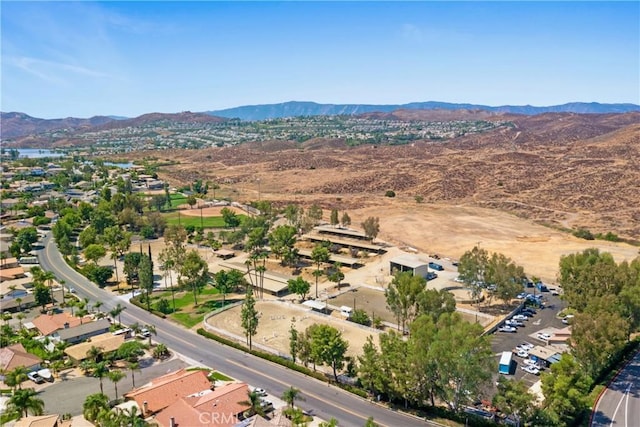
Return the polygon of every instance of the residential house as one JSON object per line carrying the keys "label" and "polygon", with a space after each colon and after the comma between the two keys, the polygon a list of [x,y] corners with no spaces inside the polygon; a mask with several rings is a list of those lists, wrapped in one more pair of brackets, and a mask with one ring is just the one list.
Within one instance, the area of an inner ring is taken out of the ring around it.
{"label": "residential house", "polygon": [[57,414],[50,414],[52,415],[33,416],[29,416],[22,418],[15,423],[13,427],[58,427],[62,426],[59,415]]}
{"label": "residential house", "polygon": [[0,370],[7,372],[19,367],[25,367],[27,370],[32,371],[40,369],[41,359],[34,355],[27,352],[22,344],[18,343],[7,347],[0,348]]}
{"label": "residential house", "polygon": [[125,337],[123,334],[115,335],[111,332],[107,332],[93,337],[89,340],[82,343],[67,347],[64,351],[70,358],[76,362],[80,362],[87,358],[87,353],[90,348],[94,346],[102,349],[103,353],[107,354],[117,350],[125,341]]}
{"label": "residential house", "polygon": [[48,336],[53,334],[60,329],[75,327],[85,323],[89,323],[93,321],[92,316],[78,317],[74,316],[66,312],[53,314],[44,314],[33,319],[33,323],[39,332],[44,336]]}
{"label": "residential house", "polygon": [[228,383],[213,390],[207,390],[180,398],[156,415],[155,422],[162,427],[203,427],[207,426],[230,427],[237,425],[239,421],[243,419],[243,414],[250,406],[245,403],[248,399],[248,386],[244,383]]}
{"label": "residential house", "polygon": [[207,372],[200,370],[188,371],[181,369],[179,370],[154,379],[149,383],[141,387],[135,389],[125,394],[126,398],[135,400],[141,410],[144,417],[157,413],[185,396],[208,390],[212,387],[211,381],[207,377]]}
{"label": "residential house", "polygon": [[83,323],[74,327],[67,327],[65,323],[62,329],[59,329],[51,335],[51,336],[71,344],[75,344],[95,336],[109,332],[110,327],[110,323],[108,319],[103,318],[95,321],[91,321],[87,323]]}

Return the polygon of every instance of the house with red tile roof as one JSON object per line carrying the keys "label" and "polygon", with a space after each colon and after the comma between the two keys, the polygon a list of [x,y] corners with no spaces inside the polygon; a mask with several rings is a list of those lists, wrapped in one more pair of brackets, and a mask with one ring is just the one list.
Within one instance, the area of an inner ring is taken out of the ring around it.
{"label": "house with red tile roof", "polygon": [[43,336],[48,336],[61,329],[74,327],[94,321],[91,316],[79,317],[74,316],[66,312],[62,313],[52,314],[53,315],[45,314],[41,315],[35,318],[32,322],[38,330]]}
{"label": "house with red tile roof", "polygon": [[22,366],[31,371],[39,369],[42,360],[36,356],[27,352],[21,343],[12,345],[0,349],[0,369],[6,371],[10,371],[18,367]]}
{"label": "house with red tile roof", "polygon": [[150,382],[125,394],[126,398],[135,400],[141,411],[145,417],[158,412],[184,397],[212,389],[212,383],[207,377],[207,372],[201,370],[187,371],[183,369],[176,371],[154,379]]}
{"label": "house with red tile roof", "polygon": [[162,427],[233,427],[243,418],[243,414],[250,406],[246,403],[249,390],[246,383],[228,383],[215,389],[183,397],[158,413],[155,418],[155,422]]}

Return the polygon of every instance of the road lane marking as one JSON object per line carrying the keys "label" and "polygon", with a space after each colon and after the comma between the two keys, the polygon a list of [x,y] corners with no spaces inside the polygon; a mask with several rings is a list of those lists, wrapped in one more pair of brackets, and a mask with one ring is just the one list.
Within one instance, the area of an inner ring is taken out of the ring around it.
{"label": "road lane marking", "polygon": [[[610,427],[614,425],[617,413],[622,403],[626,396],[628,403],[628,395],[631,388],[631,383],[629,383],[615,410],[613,414],[611,424],[610,422]],[[626,418],[625,419],[625,427],[627,426]],[[625,417],[626,417],[626,413],[625,412]]]}
{"label": "road lane marking", "polygon": [[629,416],[628,415],[628,408],[629,396],[632,383],[630,382],[627,389],[626,393],[625,410],[625,427],[629,426],[628,425]]}
{"label": "road lane marking", "polygon": [[[245,370],[247,370],[281,384],[285,387],[290,387],[291,384],[282,381],[266,374],[264,372],[253,369],[243,364],[230,359],[226,359],[227,362],[235,365]],[[359,418],[366,421],[369,417],[365,417],[358,413],[344,407],[331,402],[329,402],[317,395],[316,394],[305,391],[305,394],[329,405],[340,409],[343,411]],[[376,421],[377,424],[382,427],[386,427],[385,425],[380,423]]]}

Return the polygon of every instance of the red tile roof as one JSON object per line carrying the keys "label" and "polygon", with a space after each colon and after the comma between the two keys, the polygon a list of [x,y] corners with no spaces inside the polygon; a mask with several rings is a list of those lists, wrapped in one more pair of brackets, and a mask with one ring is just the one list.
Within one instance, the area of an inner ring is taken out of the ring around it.
{"label": "red tile roof", "polygon": [[185,396],[157,414],[155,420],[161,427],[170,427],[172,417],[176,427],[230,427],[236,425],[239,421],[243,412],[248,409],[249,405],[239,403],[248,400],[248,386],[243,383],[231,383],[217,388],[213,391],[194,396]]}
{"label": "red tile roof", "polygon": [[207,373],[201,370],[189,371],[181,369],[172,373],[154,379],[149,383],[130,392],[125,394],[125,397],[135,400],[139,407],[144,409],[145,400],[147,409],[146,415],[160,411],[183,397],[211,389],[211,383],[207,377]]}
{"label": "red tile roof", "polygon": [[92,316],[86,316],[82,318],[72,316],[70,313],[65,312],[51,315],[41,315],[35,318],[32,322],[43,336],[49,335],[56,331],[56,330],[64,328],[65,323],[69,323],[69,327],[73,327],[93,321]]}

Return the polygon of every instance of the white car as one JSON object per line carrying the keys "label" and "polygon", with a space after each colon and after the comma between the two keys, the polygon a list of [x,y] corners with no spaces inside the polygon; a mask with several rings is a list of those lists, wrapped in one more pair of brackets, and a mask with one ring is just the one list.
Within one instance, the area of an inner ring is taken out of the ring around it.
{"label": "white car", "polygon": [[522,369],[526,372],[535,375],[539,375],[540,373],[539,369],[531,365],[526,365],[528,366],[523,366]]}
{"label": "white car", "polygon": [[512,317],[513,320],[519,321],[523,321],[528,320],[528,317],[522,314],[517,314]]}
{"label": "white car", "polygon": [[538,339],[545,341],[547,341],[551,339],[551,335],[547,333],[538,333],[537,336]]}
{"label": "white car", "polygon": [[527,358],[529,357],[529,353],[527,351],[523,350],[519,350],[517,353],[517,356],[523,358]]}
{"label": "white car", "polygon": [[524,342],[520,344],[520,347],[527,350],[527,351],[530,350],[535,347],[533,344],[526,342]]}
{"label": "white car", "polygon": [[562,319],[562,323],[565,324],[570,324],[571,319],[575,316],[573,315],[567,315]]}
{"label": "white car", "polygon": [[510,326],[519,327],[523,327],[526,325],[522,322],[517,320],[508,320],[504,322]]}
{"label": "white car", "polygon": [[267,394],[266,390],[265,390],[262,388],[255,388],[253,391],[260,396],[266,396]]}
{"label": "white car", "polygon": [[535,366],[536,365],[536,361],[535,361],[531,359],[527,359],[523,360],[523,362],[525,365]]}
{"label": "white car", "polygon": [[504,327],[499,327],[498,330],[500,332],[506,332],[513,333],[517,332],[517,329],[515,327],[511,326],[502,326]]}

